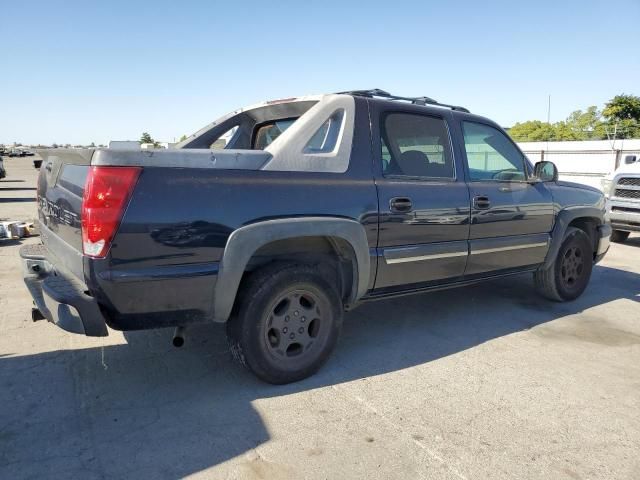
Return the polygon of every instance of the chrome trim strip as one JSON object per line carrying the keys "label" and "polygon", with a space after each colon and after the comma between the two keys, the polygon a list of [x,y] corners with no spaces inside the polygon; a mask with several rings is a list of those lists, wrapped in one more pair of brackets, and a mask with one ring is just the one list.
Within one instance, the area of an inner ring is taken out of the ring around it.
{"label": "chrome trim strip", "polygon": [[514,245],[503,247],[492,248],[476,250],[473,250],[469,253],[472,255],[476,254],[480,254],[500,252],[521,249],[529,248],[546,247],[548,246],[548,240],[547,242],[527,243],[529,244]]}
{"label": "chrome trim strip", "polygon": [[385,258],[385,262],[388,264],[393,264],[418,261],[439,259],[455,257],[464,256],[468,255],[467,251],[461,251],[457,252],[442,253],[426,255],[408,257],[392,258]]}

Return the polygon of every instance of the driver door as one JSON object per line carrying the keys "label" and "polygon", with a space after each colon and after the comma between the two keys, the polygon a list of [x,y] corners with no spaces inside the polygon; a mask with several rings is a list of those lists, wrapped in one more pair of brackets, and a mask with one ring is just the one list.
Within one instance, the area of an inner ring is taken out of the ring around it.
{"label": "driver door", "polygon": [[464,277],[523,268],[543,262],[547,252],[553,220],[552,196],[543,183],[528,183],[527,160],[524,155],[507,135],[492,125],[477,122],[463,121],[461,125],[464,141],[467,179],[471,198],[470,252]]}

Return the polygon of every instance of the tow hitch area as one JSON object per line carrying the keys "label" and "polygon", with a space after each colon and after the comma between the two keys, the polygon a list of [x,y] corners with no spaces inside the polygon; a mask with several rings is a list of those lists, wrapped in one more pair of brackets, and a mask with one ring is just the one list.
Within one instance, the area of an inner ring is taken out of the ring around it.
{"label": "tow hitch area", "polygon": [[38,308],[34,307],[31,310],[31,315],[32,319],[34,322],[42,320],[45,320],[46,318],[43,314]]}

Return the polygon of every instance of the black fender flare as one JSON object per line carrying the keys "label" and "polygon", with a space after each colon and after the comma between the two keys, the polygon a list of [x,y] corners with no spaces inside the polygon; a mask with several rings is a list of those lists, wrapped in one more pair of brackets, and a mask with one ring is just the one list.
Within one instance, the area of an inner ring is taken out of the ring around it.
{"label": "black fender flare", "polygon": [[576,219],[586,217],[599,219],[600,225],[604,224],[604,210],[595,207],[585,206],[575,206],[562,209],[558,212],[554,226],[551,233],[551,240],[549,249],[546,256],[545,261],[541,268],[544,269],[551,268],[559,251],[567,229],[570,223]]}
{"label": "black fender flare", "polygon": [[349,304],[354,303],[366,293],[371,269],[368,243],[366,233],[362,225],[355,220],[333,217],[295,217],[262,221],[244,226],[232,232],[227,241],[219,267],[213,302],[213,319],[217,322],[226,322],[231,313],[242,277],[250,259],[259,248],[274,241],[297,237],[314,236],[336,237],[345,240],[353,250],[355,260],[353,282]]}

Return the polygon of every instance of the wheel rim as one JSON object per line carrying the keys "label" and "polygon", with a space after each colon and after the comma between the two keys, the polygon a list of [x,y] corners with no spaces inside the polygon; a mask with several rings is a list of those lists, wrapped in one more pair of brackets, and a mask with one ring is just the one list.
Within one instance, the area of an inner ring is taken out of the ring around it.
{"label": "wheel rim", "polygon": [[566,287],[571,288],[575,288],[578,284],[584,270],[585,265],[583,252],[578,246],[571,246],[564,253],[561,265],[561,277]]}
{"label": "wheel rim", "polygon": [[329,323],[327,317],[330,313],[327,304],[315,293],[305,289],[293,289],[282,294],[273,302],[267,312],[266,327],[264,331],[264,340],[269,353],[278,360],[287,362],[298,359],[313,350],[316,345],[321,342],[324,335],[325,326]]}

